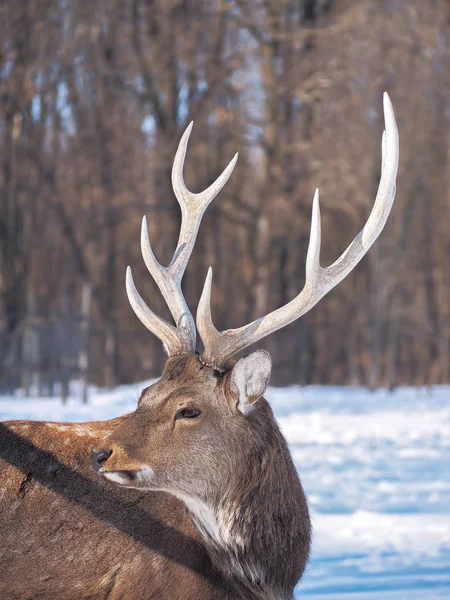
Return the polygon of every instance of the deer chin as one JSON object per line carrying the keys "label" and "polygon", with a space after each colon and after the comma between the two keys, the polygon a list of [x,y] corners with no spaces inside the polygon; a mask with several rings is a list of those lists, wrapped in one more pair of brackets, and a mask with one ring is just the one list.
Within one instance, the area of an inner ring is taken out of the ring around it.
{"label": "deer chin", "polygon": [[150,485],[155,473],[151,467],[144,467],[137,470],[122,470],[102,472],[102,475],[108,480],[123,487],[134,488],[144,488]]}

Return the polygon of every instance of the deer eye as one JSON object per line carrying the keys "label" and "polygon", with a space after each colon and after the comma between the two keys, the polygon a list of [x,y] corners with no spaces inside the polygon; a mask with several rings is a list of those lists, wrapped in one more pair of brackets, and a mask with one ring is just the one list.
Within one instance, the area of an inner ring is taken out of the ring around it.
{"label": "deer eye", "polygon": [[176,419],[190,419],[198,417],[201,413],[201,411],[197,409],[185,408],[179,410],[176,414]]}

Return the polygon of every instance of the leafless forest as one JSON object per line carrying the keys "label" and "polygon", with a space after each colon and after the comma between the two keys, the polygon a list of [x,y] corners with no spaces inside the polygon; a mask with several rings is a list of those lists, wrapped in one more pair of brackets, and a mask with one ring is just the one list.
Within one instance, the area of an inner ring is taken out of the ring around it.
{"label": "leafless forest", "polygon": [[152,309],[168,319],[167,310],[141,259],[139,242],[141,215],[147,215],[152,243],[162,264],[167,263],[175,247],[180,219],[179,208],[171,189],[171,165],[178,142],[189,120],[195,121],[185,168],[186,183],[194,192],[206,188],[238,150],[241,157],[230,181],[206,213],[184,283],[185,295],[194,314],[208,267],[214,267],[213,320],[222,329],[241,325],[292,299],[302,287],[313,190],[320,187],[323,229],[322,265],[333,262],[364,224],[373,202],[379,178],[382,124],[382,91],[388,90],[397,114],[401,147],[396,203],[384,233],[356,270],[309,314],[264,342],[274,359],[274,383],[360,384],[369,386],[449,382],[450,218],[450,9],[447,0],[4,0],[0,1],[0,381],[12,388],[39,373],[40,383],[83,373],[93,382],[108,386],[158,375],[165,357],[158,341],[139,323],[127,301],[124,283],[126,265],[131,265],[138,287]]}

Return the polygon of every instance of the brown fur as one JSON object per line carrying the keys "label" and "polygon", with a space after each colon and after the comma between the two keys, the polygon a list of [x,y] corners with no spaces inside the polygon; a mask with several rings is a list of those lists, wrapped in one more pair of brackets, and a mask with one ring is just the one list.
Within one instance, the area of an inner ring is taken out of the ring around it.
{"label": "brown fur", "polygon": [[[194,356],[169,358],[161,380],[143,392],[135,413],[106,422],[79,424],[37,423],[22,421],[0,424],[0,598],[11,600],[100,600],[107,599],[214,600],[284,600],[292,597],[293,589],[305,568],[310,544],[310,522],[305,498],[284,440],[265,399],[260,399],[246,418],[238,412],[236,398],[228,387],[229,373],[220,378]],[[226,540],[213,540],[179,500],[170,494],[149,489],[171,490],[204,499],[226,523]],[[90,453],[93,448],[114,450],[104,466],[106,472],[133,471],[148,464],[154,471],[156,480],[150,485],[137,479],[129,483],[141,489],[129,489],[110,483],[90,469]],[[202,409],[199,419],[174,419],[177,410],[186,405]]]}

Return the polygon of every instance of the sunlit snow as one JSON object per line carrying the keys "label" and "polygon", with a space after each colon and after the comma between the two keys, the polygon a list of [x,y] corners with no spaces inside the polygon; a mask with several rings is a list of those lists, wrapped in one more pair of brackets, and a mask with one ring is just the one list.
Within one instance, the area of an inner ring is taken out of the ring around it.
{"label": "sunlit snow", "polygon": [[[298,591],[298,598],[333,600],[353,599],[424,600],[450,598],[450,387],[423,389],[401,388],[392,393],[354,389],[317,387],[299,388],[270,388],[267,395],[289,444],[309,499],[313,519],[314,535],[312,559]],[[0,398],[0,420],[12,418],[76,421],[111,418],[134,409],[140,391],[148,382],[106,391],[93,389],[89,405],[85,406],[73,396],[65,407],[56,399]]]}

